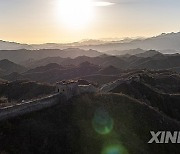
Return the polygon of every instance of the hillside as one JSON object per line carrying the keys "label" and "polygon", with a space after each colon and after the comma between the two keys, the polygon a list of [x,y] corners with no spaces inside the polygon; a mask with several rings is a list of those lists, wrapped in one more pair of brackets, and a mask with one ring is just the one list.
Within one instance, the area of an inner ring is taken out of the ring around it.
{"label": "hillside", "polygon": [[[128,54],[117,56],[103,55],[95,51],[91,50],[87,50],[87,51],[79,49],[71,48],[72,49],[56,50],[44,50],[30,51],[26,50],[10,51],[0,51],[0,56],[2,52],[7,54],[6,55],[2,55],[2,57],[9,57],[10,61],[12,58],[12,61],[16,61],[25,67],[29,69],[30,69],[47,65],[51,63],[55,63],[64,66],[68,66],[73,65],[77,66],[86,61],[95,65],[98,65],[102,67],[107,67],[112,66],[121,69],[156,69],[154,70],[163,69],[173,69],[179,71],[179,69],[175,69],[180,67],[180,55],[178,54],[163,54],[158,51],[154,50],[149,50],[142,53],[134,52],[134,50],[133,49],[134,55]],[[2,68],[0,67],[0,76],[7,75],[7,73],[4,73]],[[14,68],[13,68],[14,72],[20,72]],[[6,65],[5,66],[9,64],[10,62],[9,60]],[[12,71],[9,72],[12,73]],[[134,54],[137,53],[139,54]]]}
{"label": "hillside", "polygon": [[[13,81],[19,79],[28,79],[36,81],[46,82],[50,83],[54,83],[60,80],[65,80],[75,78],[79,78],[87,76],[87,80],[91,76],[103,75],[107,76],[108,75],[117,76],[119,75],[128,69],[127,71],[148,69],[149,70],[170,70],[179,71],[180,63],[180,54],[164,55],[159,53],[159,52],[151,50],[144,53],[140,55],[135,55],[127,57],[119,56],[121,57],[104,55],[96,57],[91,57],[83,56],[77,57],[73,59],[71,58],[51,57],[39,60],[32,63],[32,65],[29,65],[29,70],[21,73],[17,71],[10,74],[4,74],[4,72],[0,71],[1,75],[1,78],[6,80]],[[100,82],[103,83],[105,82]]]}
{"label": "hillside", "polygon": [[37,67],[41,65],[46,65],[50,63],[54,63],[54,62],[60,65],[64,66],[71,65],[75,65],[75,66],[79,65],[84,62],[88,62],[93,64],[95,65],[99,65],[103,67],[109,67],[111,65],[115,67],[122,68],[126,66],[127,64],[127,63],[123,58],[114,56],[102,55],[104,56],[100,55],[102,56],[93,57],[83,56],[79,56],[75,58],[65,58],[55,57],[42,59],[34,62],[28,65],[31,68]]}
{"label": "hillside", "polygon": [[97,83],[99,85],[105,84],[116,80],[119,79],[119,75],[107,75],[99,74],[96,74],[92,75],[82,76],[74,79],[82,79],[91,81]]}
{"label": "hillside", "polygon": [[162,72],[154,71],[144,71],[140,72],[125,73],[120,76],[119,75],[119,79],[110,83],[106,86],[102,86],[102,90],[105,92],[109,91],[115,93],[121,93],[125,94],[145,103],[149,106],[153,107],[162,112],[168,116],[175,119],[180,120],[180,104],[179,106],[180,98],[180,75],[169,71]]}
{"label": "hillside", "polygon": [[56,57],[48,57],[38,60],[28,60],[21,63],[23,65],[29,68],[29,69],[37,67],[39,67],[47,65],[51,63],[61,64],[65,59],[66,61],[66,58]]}
{"label": "hillside", "polygon": [[105,53],[112,55],[124,55],[128,54],[129,55],[133,55],[140,54],[146,52],[146,51],[139,48],[135,49],[123,50],[113,50],[105,51]]}
{"label": "hillside", "polygon": [[150,134],[150,130],[166,130],[171,131],[180,129],[180,123],[173,120],[167,117],[161,113],[149,107],[143,103],[139,102],[124,95],[112,94],[104,94],[102,95],[86,95],[70,100],[71,103],[65,102],[60,102],[60,104],[56,106],[39,112],[33,113],[0,123],[0,131],[2,132],[0,135],[0,151],[7,153],[15,152],[18,153],[61,153],[72,154],[76,153],[81,154],[98,154],[109,148],[110,151],[119,151],[118,153],[123,150],[123,154],[138,154],[142,153],[151,154],[157,154],[161,153],[165,154],[169,154],[169,151],[174,154],[179,154],[179,146],[176,144],[163,144],[160,146],[156,144],[147,144],[151,137]]}
{"label": "hillside", "polygon": [[102,67],[107,67],[112,66],[116,68],[123,69],[156,69],[154,70],[163,69],[174,69],[179,70],[175,68],[180,67],[180,55],[178,54],[161,54],[160,52],[152,50],[150,50],[143,53],[134,55],[111,56],[107,55],[103,55],[95,57],[81,56],[71,59],[73,58],[63,58],[57,57],[47,58],[32,62],[27,65],[29,68],[33,68],[51,63],[56,63],[63,66],[72,65],[79,65],[79,64],[87,61],[88,62],[96,65],[100,65]]}
{"label": "hillside", "polygon": [[123,71],[111,65],[110,66],[103,68],[98,72],[99,74],[108,75],[114,75],[119,74]]}
{"label": "hillside", "polygon": [[31,60],[32,63],[34,60],[38,60],[49,57],[56,57],[69,58],[67,57],[74,58],[80,56],[84,56],[95,57],[100,55],[102,54],[97,51],[93,50],[90,49],[86,50],[75,48],[69,48],[61,50],[59,49],[50,49],[32,50],[23,49],[17,50],[0,50],[0,60],[3,59],[7,59],[16,63],[25,63],[25,61],[27,61]]}
{"label": "hillside", "polygon": [[7,74],[9,74],[13,72],[17,72],[20,73],[26,70],[26,68],[20,65],[14,63],[6,59],[2,60],[0,60],[0,74],[1,76]]}
{"label": "hillside", "polygon": [[[50,94],[55,91],[55,87],[51,85],[47,84],[44,84],[36,82],[24,80],[20,80],[18,81],[8,82],[4,82],[0,83],[0,97],[4,97],[8,99],[9,103],[18,101],[21,102],[23,100],[27,100],[35,98],[46,95]],[[0,104],[1,106],[6,104]]]}
{"label": "hillside", "polygon": [[5,76],[2,78],[10,81],[13,81],[19,79],[29,79],[29,80],[45,82],[51,83],[55,83],[62,80],[66,80],[70,79],[84,76],[94,74],[100,70],[100,67],[96,65],[92,64],[88,62],[84,62],[76,66],[71,66],[73,67],[67,66],[68,67],[63,67],[57,64],[49,64],[45,66],[38,67],[33,69],[31,69],[25,72],[20,74],[16,73],[13,73],[9,75]]}
{"label": "hillside", "polygon": [[164,55],[159,52],[155,50],[149,50],[143,53],[135,54],[135,56],[140,57],[144,57],[144,58],[148,57],[152,57],[158,55]]}
{"label": "hillside", "polygon": [[25,49],[26,48],[27,49],[31,48],[30,45],[17,43],[15,42],[11,42],[0,40],[0,50],[12,50]]}
{"label": "hillside", "polygon": [[31,69],[25,72],[28,73],[34,73],[43,72],[53,69],[63,69],[65,68],[61,66],[56,63],[50,63],[45,66],[40,66],[33,69]]}
{"label": "hillside", "polygon": [[151,57],[153,58],[149,58],[145,61],[136,65],[133,67],[131,68],[136,68],[143,69],[141,68],[152,69],[170,69],[175,67],[179,67],[180,65],[180,55],[175,55],[177,56],[170,55],[172,56],[165,56],[167,57],[157,59],[155,56],[155,58]]}

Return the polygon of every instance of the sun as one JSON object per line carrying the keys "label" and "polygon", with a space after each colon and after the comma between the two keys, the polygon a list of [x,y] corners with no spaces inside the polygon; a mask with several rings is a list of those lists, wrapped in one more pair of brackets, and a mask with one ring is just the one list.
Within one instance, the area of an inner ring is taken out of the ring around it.
{"label": "sun", "polygon": [[57,7],[57,9],[58,17],[63,24],[67,27],[73,29],[82,28],[88,25],[91,20],[93,16],[93,4],[92,0],[59,0]]}

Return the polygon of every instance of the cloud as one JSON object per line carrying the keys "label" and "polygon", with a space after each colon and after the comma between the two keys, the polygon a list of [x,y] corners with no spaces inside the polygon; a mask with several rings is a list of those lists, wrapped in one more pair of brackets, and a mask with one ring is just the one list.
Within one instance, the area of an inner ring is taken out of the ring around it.
{"label": "cloud", "polygon": [[97,6],[110,6],[115,4],[116,3],[108,2],[98,1],[100,2],[94,2],[94,5]]}

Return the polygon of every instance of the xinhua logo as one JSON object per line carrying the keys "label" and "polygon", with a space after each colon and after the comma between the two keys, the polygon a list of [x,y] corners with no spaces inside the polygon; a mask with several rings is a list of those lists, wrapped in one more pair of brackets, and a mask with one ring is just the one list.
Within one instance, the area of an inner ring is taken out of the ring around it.
{"label": "xinhua logo", "polygon": [[160,143],[158,144],[163,143],[180,143],[180,131],[176,131],[172,132],[168,131],[158,131],[156,134],[154,131],[150,131],[150,132],[152,136],[152,137],[149,141],[148,143],[150,144],[153,143]]}

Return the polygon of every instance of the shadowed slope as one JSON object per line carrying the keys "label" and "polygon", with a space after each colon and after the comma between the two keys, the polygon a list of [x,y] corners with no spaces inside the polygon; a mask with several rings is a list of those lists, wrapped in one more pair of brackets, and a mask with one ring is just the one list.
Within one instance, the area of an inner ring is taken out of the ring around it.
{"label": "shadowed slope", "polygon": [[151,137],[149,131],[154,130],[154,131],[165,130],[171,131],[180,129],[180,124],[177,122],[167,117],[144,104],[139,102],[124,95],[112,94],[104,94],[102,95],[85,95],[74,98],[69,102],[60,102],[60,104],[55,107],[50,108],[43,111],[34,113],[8,121],[1,122],[0,127],[1,134],[0,135],[0,151],[11,153],[61,153],[72,154],[76,153],[81,154],[98,154],[107,149],[114,150],[109,147],[113,147],[123,150],[123,154],[150,154],[152,153],[157,154],[161,153],[165,154],[170,152],[174,154],[179,154],[179,146],[175,144],[164,144],[160,146],[156,144],[147,144]]}

